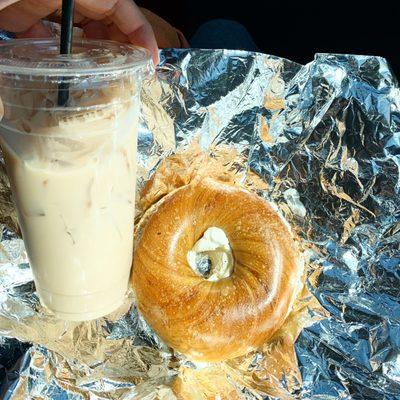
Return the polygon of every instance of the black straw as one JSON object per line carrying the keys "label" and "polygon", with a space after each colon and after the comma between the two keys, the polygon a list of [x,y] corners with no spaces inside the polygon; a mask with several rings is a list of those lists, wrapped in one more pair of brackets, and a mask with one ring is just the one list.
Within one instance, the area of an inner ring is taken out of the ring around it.
{"label": "black straw", "polygon": [[[73,27],[74,5],[74,0],[63,0],[62,3],[61,31],[60,42],[60,54],[71,54],[72,50],[73,34]],[[69,96],[69,84],[64,77],[59,85],[58,92],[58,105],[63,106],[67,105],[68,100]]]}

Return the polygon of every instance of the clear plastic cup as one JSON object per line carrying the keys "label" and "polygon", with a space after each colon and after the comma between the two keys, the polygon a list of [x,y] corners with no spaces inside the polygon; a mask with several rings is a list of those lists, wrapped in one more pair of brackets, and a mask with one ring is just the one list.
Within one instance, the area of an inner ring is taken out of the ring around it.
{"label": "clear plastic cup", "polygon": [[[34,276],[37,291],[42,304],[62,319],[78,321],[98,318],[115,310],[124,302],[132,263],[137,133],[141,82],[152,66],[149,55],[145,50],[128,45],[106,41],[82,41],[74,44],[73,57],[59,56],[59,44],[53,40],[32,39],[7,42],[0,45],[0,94],[1,102],[0,143],[10,180],[20,226]],[[68,102],[61,106],[58,100],[61,90],[68,91]]]}

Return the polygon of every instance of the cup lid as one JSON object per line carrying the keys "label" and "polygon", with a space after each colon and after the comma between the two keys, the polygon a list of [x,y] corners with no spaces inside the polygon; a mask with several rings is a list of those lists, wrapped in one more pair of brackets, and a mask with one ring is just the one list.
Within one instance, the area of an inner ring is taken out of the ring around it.
{"label": "cup lid", "polygon": [[42,76],[71,76],[115,74],[130,72],[134,70],[145,70],[152,66],[150,54],[146,49],[128,44],[103,40],[74,40],[72,55],[59,55],[59,39],[18,39],[0,43],[0,74],[5,73]]}

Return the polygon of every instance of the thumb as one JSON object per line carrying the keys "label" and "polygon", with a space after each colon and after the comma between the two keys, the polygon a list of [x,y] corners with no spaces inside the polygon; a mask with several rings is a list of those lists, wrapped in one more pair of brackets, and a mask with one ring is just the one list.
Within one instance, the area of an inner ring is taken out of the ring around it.
{"label": "thumb", "polygon": [[55,36],[50,28],[51,27],[46,26],[43,22],[39,21],[25,31],[23,32],[18,32],[16,35],[17,38],[47,38]]}

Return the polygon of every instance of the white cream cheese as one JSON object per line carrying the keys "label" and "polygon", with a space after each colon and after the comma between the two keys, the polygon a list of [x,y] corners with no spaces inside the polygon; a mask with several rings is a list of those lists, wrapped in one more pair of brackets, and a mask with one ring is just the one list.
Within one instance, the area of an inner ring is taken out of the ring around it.
{"label": "white cream cheese", "polygon": [[229,277],[233,271],[233,257],[228,238],[222,229],[215,227],[210,227],[205,232],[201,238],[196,242],[192,249],[187,254],[187,261],[194,272],[204,277],[204,275],[199,270],[199,261],[208,259],[211,265],[210,275],[205,279],[209,281],[217,281]]}

